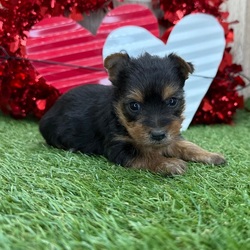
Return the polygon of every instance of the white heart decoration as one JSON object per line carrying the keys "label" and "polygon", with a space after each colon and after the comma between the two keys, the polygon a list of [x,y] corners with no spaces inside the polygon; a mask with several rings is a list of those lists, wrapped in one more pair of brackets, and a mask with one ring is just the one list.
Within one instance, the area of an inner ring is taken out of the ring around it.
{"label": "white heart decoration", "polygon": [[177,54],[187,61],[193,63],[195,68],[195,73],[189,77],[185,84],[186,109],[184,114],[185,118],[182,125],[182,130],[186,130],[191,122],[197,110],[213,79],[216,74],[222,58],[225,47],[225,42],[224,31],[218,20],[209,14],[191,14],[186,16],[174,26],[166,44],[151,34],[150,32],[143,28],[135,26],[127,26],[119,28],[111,32],[107,38],[103,50],[103,58],[113,53],[124,50],[131,56],[135,57],[145,52],[162,57],[172,52]]}

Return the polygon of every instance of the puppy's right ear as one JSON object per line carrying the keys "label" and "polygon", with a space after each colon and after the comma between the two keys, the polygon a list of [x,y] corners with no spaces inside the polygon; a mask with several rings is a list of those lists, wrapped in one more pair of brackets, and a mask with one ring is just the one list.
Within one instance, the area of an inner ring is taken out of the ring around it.
{"label": "puppy's right ear", "polygon": [[188,80],[189,74],[192,74],[194,71],[194,67],[192,63],[190,62],[186,62],[184,59],[177,55],[173,53],[171,53],[168,57],[175,61],[176,62],[177,62],[180,67],[180,71],[183,75],[186,81],[187,78]]}
{"label": "puppy's right ear", "polygon": [[108,71],[109,76],[109,80],[115,85],[118,74],[121,70],[122,68],[126,66],[126,65],[130,59],[129,55],[126,53],[115,53],[106,57],[104,61],[104,66]]}

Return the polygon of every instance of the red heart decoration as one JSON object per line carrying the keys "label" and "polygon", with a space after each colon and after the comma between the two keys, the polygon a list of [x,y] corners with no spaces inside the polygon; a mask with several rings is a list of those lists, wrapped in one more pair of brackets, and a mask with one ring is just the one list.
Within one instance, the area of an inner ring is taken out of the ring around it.
{"label": "red heart decoration", "polygon": [[[102,49],[107,37],[111,31],[122,26],[133,25],[144,27],[157,37],[159,36],[159,31],[156,17],[153,14],[148,8],[142,5],[133,4],[129,4],[115,8],[107,14],[97,32],[97,35],[94,35],[73,20],[63,17],[59,17],[47,18],[38,23],[31,29],[26,46],[28,58],[33,60],[32,63],[36,69],[45,79],[47,84],[51,85],[57,89],[62,93],[75,86],[92,83],[99,83],[108,76],[103,66]],[[39,62],[39,60],[68,64],[67,66],[42,62]],[[78,66],[81,68],[70,67],[69,64]]]}

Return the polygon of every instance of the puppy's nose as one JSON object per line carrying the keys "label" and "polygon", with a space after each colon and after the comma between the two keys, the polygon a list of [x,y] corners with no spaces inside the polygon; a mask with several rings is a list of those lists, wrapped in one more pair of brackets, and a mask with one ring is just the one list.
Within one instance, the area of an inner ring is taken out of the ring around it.
{"label": "puppy's nose", "polygon": [[151,133],[151,139],[156,140],[154,141],[159,141],[163,140],[166,136],[165,132],[162,130],[161,130],[155,129],[157,130],[152,130]]}

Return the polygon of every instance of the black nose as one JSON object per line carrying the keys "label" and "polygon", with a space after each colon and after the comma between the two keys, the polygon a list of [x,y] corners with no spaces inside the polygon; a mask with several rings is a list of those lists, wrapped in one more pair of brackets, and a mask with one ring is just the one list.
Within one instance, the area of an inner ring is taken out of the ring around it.
{"label": "black nose", "polygon": [[165,132],[161,130],[152,130],[151,133],[151,139],[156,140],[154,141],[159,141],[163,140],[166,136]]}

